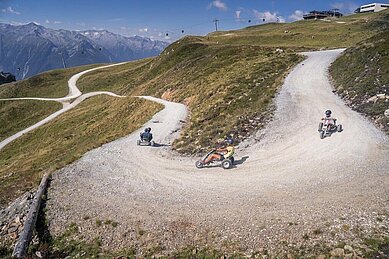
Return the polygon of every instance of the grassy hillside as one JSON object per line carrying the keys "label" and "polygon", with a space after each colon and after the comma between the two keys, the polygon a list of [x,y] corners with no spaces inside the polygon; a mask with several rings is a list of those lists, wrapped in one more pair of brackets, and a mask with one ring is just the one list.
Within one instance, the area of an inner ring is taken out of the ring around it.
{"label": "grassy hillside", "polygon": [[60,69],[54,70],[39,74],[28,79],[7,84],[0,86],[0,99],[5,98],[34,97],[57,98],[66,96],[68,93],[68,85],[67,83],[71,76],[75,74],[91,68],[97,67],[102,65],[95,64],[93,65],[83,66],[66,69]]}
{"label": "grassy hillside", "polygon": [[[241,45],[237,46],[221,45],[208,42],[204,37],[187,37],[169,46],[159,57],[134,69],[133,66],[113,68],[87,75],[78,84],[85,89],[87,84],[91,89],[105,89],[129,95],[152,95],[187,104],[191,110],[190,122],[185,129],[181,139],[174,143],[174,148],[187,153],[201,152],[229,134],[233,134],[237,140],[245,137],[267,119],[269,105],[288,70],[303,59],[292,51],[287,51],[280,53],[271,48]],[[101,83],[110,80],[112,83],[101,88]]]}
{"label": "grassy hillside", "polygon": [[244,44],[264,46],[274,46],[298,49],[310,49],[333,48],[348,47],[353,46],[359,42],[372,36],[379,31],[383,31],[388,29],[388,19],[389,11],[384,11],[386,12],[358,14],[342,17],[338,19],[328,19],[327,21],[317,20],[298,21],[293,23],[273,23],[249,27],[245,29],[236,31],[218,32],[210,34],[208,38],[213,42],[217,42],[220,44]]}
{"label": "grassy hillside", "polygon": [[152,115],[162,108],[159,104],[135,98],[116,98],[105,96],[98,96],[86,100],[74,109],[60,116],[53,121],[25,135],[6,146],[0,153],[0,205],[8,202],[25,191],[30,189],[38,184],[42,175],[46,172],[52,172],[81,157],[85,152],[130,133],[138,128],[150,119]]}
{"label": "grassy hillside", "polygon": [[61,104],[53,102],[46,102],[30,100],[28,101],[0,101],[0,141],[30,126],[62,108]]}
{"label": "grassy hillside", "polygon": [[337,91],[346,101],[352,108],[366,115],[374,120],[385,132],[389,134],[389,118],[384,116],[384,111],[389,109],[389,32],[386,31],[374,36],[355,47],[350,48],[339,58],[331,66],[330,72],[335,84]]}
{"label": "grassy hillside", "polygon": [[[90,68],[98,66],[99,65],[89,65],[91,66],[78,67],[67,69],[63,69],[55,70],[40,74],[30,78],[27,80],[18,81],[13,83],[5,84],[0,86],[0,99],[7,98],[30,97],[65,97],[68,93],[68,86],[67,82],[72,75]],[[45,118],[56,111],[62,108],[61,104],[54,102],[47,102],[30,100],[28,101],[0,101],[0,141],[32,125]]]}
{"label": "grassy hillside", "polygon": [[[51,172],[72,162],[91,149],[130,133],[138,128],[163,106],[154,103],[131,98],[121,99],[103,96],[90,98],[76,108],[40,128],[29,133],[8,145],[0,153],[0,206],[5,204],[25,191],[30,189],[38,184],[42,173]],[[71,76],[77,73],[101,65],[91,65],[77,68],[55,70],[40,74],[26,80],[0,86],[0,98],[33,97],[62,97],[68,94],[68,81]],[[0,141],[32,125],[60,109],[62,105],[55,102],[24,100],[17,101],[0,101]],[[138,62],[128,63],[129,67],[139,64]],[[109,81],[102,84],[110,84]]]}

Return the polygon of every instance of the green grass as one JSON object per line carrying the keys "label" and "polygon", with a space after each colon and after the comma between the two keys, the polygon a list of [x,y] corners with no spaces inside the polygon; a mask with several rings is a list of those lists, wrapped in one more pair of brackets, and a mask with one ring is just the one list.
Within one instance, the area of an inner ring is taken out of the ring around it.
{"label": "green grass", "polygon": [[82,66],[66,69],[61,69],[49,71],[32,77],[28,79],[6,84],[0,86],[0,99],[9,98],[32,97],[58,98],[66,96],[68,93],[68,79],[75,74],[91,68],[97,67],[102,65],[93,64],[95,65]]}
{"label": "green grass", "polygon": [[339,58],[331,65],[330,72],[335,84],[338,93],[349,102],[354,109],[368,116],[379,123],[384,131],[389,133],[389,119],[384,116],[384,111],[389,108],[389,102],[384,99],[379,99],[369,102],[368,99],[378,94],[384,94],[389,95],[389,32],[382,32],[362,42],[358,46],[350,48]]}
{"label": "green grass", "polygon": [[355,46],[359,42],[372,36],[379,31],[383,31],[388,29],[389,11],[384,11],[379,13],[369,13],[346,16],[339,19],[333,19],[329,22],[318,20],[307,20],[290,23],[273,23],[262,25],[252,26],[242,30],[212,33],[208,35],[208,40],[218,44],[247,45],[254,45],[301,49],[310,49],[335,48]]}
{"label": "green grass", "polygon": [[[76,258],[165,258],[169,258],[182,259],[180,258],[205,259],[222,258],[226,254],[221,251],[208,247],[184,247],[176,251],[168,256],[164,255],[166,248],[159,245],[153,246],[148,246],[147,249],[136,246],[132,248],[131,247],[115,251],[108,250],[104,248],[100,238],[96,238],[92,241],[85,241],[80,238],[80,233],[76,224],[72,223],[67,228],[62,234],[56,237],[49,236],[45,236],[43,241],[38,245],[31,246],[29,250],[29,256],[33,255],[35,251],[39,251],[48,258],[63,258],[67,257]],[[240,253],[234,252],[234,254],[229,254],[228,258],[233,258],[237,259],[242,258],[246,258]]]}
{"label": "green grass", "polygon": [[61,104],[54,102],[47,102],[31,100],[26,101],[24,100],[22,101],[0,101],[0,141],[34,124],[43,119],[62,108]]}
{"label": "green grass", "polygon": [[11,248],[7,247],[0,246],[0,258],[11,258],[13,250]]}
{"label": "green grass", "polygon": [[[65,97],[68,93],[68,81],[72,75],[90,68],[96,67],[98,65],[88,65],[90,66],[77,67],[69,69],[63,69],[55,70],[40,74],[28,79],[0,86],[0,99],[5,98],[36,97]],[[21,100],[19,101],[0,101],[0,141],[36,123],[62,108],[61,104],[55,102],[51,102],[30,100]]]}
{"label": "green grass", "polygon": [[127,63],[126,64],[98,70],[90,72],[83,76],[77,81],[77,85],[81,92],[85,93],[89,92],[100,91],[111,91],[115,93],[124,95],[128,94],[128,89],[132,87],[131,79],[137,77],[138,73],[153,60],[149,58]]}
{"label": "green grass", "polygon": [[128,134],[139,128],[155,114],[163,106],[155,103],[135,98],[116,98],[105,96],[98,96],[86,100],[77,107],[58,117],[53,121],[25,135],[6,146],[0,153],[0,204],[5,204],[24,192],[36,186],[45,172],[52,172],[76,160],[89,150]]}
{"label": "green grass", "polygon": [[389,239],[389,238],[388,236],[380,237],[368,238],[364,239],[365,243],[371,251],[365,253],[365,257],[368,258],[385,258],[387,257],[384,257],[389,255]]}

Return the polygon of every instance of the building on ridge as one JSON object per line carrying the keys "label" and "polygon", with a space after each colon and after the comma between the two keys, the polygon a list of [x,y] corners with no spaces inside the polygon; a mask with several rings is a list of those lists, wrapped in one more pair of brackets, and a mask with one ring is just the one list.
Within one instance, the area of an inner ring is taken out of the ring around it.
{"label": "building on ridge", "polygon": [[374,12],[378,12],[386,9],[389,8],[389,4],[379,3],[371,3],[369,4],[363,5],[358,8],[353,12],[357,13]]}
{"label": "building on ridge", "polygon": [[314,10],[308,13],[309,14],[304,14],[303,17],[305,20],[314,19],[323,19],[329,17],[334,17],[338,18],[344,15],[341,13],[340,13],[338,9],[332,9],[334,10],[326,11],[320,11]]}

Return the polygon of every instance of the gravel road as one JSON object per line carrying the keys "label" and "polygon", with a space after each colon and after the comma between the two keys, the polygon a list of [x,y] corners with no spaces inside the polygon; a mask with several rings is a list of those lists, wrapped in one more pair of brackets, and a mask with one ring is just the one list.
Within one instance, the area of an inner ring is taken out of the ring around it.
{"label": "gravel road", "polygon": [[[343,50],[326,51],[306,53],[307,59],[298,65],[287,78],[276,100],[277,108],[274,119],[264,131],[258,132],[262,140],[243,149],[244,143],[237,151],[237,165],[228,171],[217,167],[198,170],[194,166],[195,158],[181,157],[169,151],[169,146],[188,115],[185,106],[153,98],[165,105],[165,109],[158,113],[145,126],[150,126],[159,146],[154,148],[136,146],[137,132],[89,152],[78,161],[56,172],[48,192],[47,217],[51,233],[55,236],[61,234],[70,223],[75,222],[79,227],[80,237],[87,240],[100,236],[104,246],[114,249],[135,246],[141,251],[154,246],[162,247],[167,252],[183,246],[207,244],[226,251],[261,251],[265,248],[270,251],[281,251],[322,244],[332,246],[341,241],[355,245],[362,241],[361,237],[375,234],[388,235],[389,187],[389,142],[387,137],[364,118],[346,106],[340,98],[333,94],[328,78],[327,68]],[[345,130],[321,140],[316,129],[325,109],[331,109]],[[117,226],[95,224],[98,220],[118,222]]]}

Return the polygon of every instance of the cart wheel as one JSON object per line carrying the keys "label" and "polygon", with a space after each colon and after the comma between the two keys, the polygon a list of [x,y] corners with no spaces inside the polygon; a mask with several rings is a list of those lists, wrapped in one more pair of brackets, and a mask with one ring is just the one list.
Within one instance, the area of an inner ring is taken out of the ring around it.
{"label": "cart wheel", "polygon": [[204,165],[202,161],[196,161],[195,165],[197,169],[198,168],[203,168]]}
{"label": "cart wheel", "polygon": [[224,169],[228,169],[232,167],[232,161],[228,159],[226,159],[222,162],[222,166]]}

